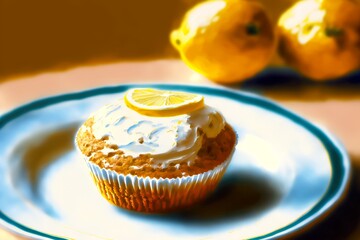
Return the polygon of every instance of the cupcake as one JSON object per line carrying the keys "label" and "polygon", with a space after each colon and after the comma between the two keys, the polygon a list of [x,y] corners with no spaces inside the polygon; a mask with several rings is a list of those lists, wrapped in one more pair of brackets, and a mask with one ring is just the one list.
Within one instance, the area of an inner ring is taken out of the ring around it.
{"label": "cupcake", "polygon": [[189,93],[137,88],[129,90],[122,99],[118,99],[100,109],[91,115],[79,129],[76,135],[76,145],[89,168],[94,181],[101,194],[111,203],[126,209],[144,212],[165,212],[189,206],[202,200],[215,190],[229,163],[235,146],[236,134],[223,117],[216,109],[205,104],[203,96]]}

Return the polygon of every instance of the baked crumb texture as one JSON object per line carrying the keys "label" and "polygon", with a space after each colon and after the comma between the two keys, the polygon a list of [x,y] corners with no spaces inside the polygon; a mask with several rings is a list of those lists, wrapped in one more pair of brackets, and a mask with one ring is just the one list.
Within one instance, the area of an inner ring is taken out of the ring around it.
{"label": "baked crumb texture", "polygon": [[83,154],[89,158],[89,161],[97,165],[101,168],[112,170],[120,174],[128,175],[129,174],[142,177],[169,178],[174,178],[199,174],[207,171],[213,169],[227,159],[231,153],[234,147],[236,139],[236,135],[230,126],[228,125],[224,128],[216,138],[208,138],[204,135],[202,147],[192,165],[189,166],[185,161],[179,164],[171,163],[167,167],[163,168],[160,164],[154,167],[154,164],[148,155],[141,155],[135,158],[131,156],[125,156],[123,152],[115,145],[110,145],[106,143],[107,138],[100,139],[96,139],[92,133],[91,128],[93,124],[93,119],[89,118],[84,124],[78,133],[76,139],[78,147]]}
{"label": "baked crumb texture", "polygon": [[90,169],[94,181],[102,195],[111,203],[126,209],[144,212],[165,212],[185,207],[193,204],[202,200],[210,193],[214,191],[225,171],[230,161],[230,156],[234,148],[236,140],[236,136],[231,127],[227,125],[221,133],[215,138],[211,139],[204,136],[202,147],[198,154],[197,158],[191,166],[184,164],[180,164],[180,166],[170,165],[166,168],[156,167],[152,167],[150,158],[146,155],[142,155],[137,158],[129,156],[124,156],[123,152],[116,146],[107,145],[106,139],[96,139],[91,132],[91,127],[93,123],[93,119],[89,118],[85,123],[78,133],[76,137],[77,144],[81,152],[88,158],[86,161]]}

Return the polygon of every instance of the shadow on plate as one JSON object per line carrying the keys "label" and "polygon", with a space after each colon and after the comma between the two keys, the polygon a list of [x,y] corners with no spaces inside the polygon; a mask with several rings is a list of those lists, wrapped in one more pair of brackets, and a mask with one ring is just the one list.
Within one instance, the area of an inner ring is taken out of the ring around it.
{"label": "shadow on plate", "polygon": [[257,175],[251,175],[244,172],[232,172],[224,177],[216,192],[207,200],[203,203],[197,206],[179,214],[180,218],[188,222],[209,223],[221,220],[229,220],[235,218],[244,218],[264,211],[278,202],[282,195],[279,189],[274,186],[268,178]]}
{"label": "shadow on plate", "polygon": [[[78,122],[73,124],[68,125],[54,131],[47,131],[37,134],[36,138],[32,137],[21,142],[14,151],[18,157],[18,164],[12,168],[14,173],[12,174],[14,183],[16,183],[18,174],[22,174],[28,177],[29,186],[36,196],[38,190],[36,187],[38,183],[42,170],[65,153],[73,149],[74,145],[74,136],[79,126]],[[19,179],[24,179],[22,176]]]}
{"label": "shadow on plate", "polygon": [[263,176],[247,174],[246,172],[237,171],[232,171],[225,175],[217,189],[208,199],[201,203],[190,208],[177,212],[166,214],[144,214],[132,212],[115,207],[119,212],[130,215],[131,217],[146,218],[153,220],[170,222],[183,224],[184,225],[207,225],[225,223],[235,219],[240,219],[247,218],[265,211],[275,205],[281,198],[281,190],[275,187],[267,177]]}

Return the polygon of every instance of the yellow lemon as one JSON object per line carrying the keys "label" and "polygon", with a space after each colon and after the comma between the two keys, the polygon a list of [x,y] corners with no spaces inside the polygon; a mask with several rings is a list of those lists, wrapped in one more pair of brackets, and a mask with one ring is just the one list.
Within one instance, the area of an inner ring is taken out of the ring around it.
{"label": "yellow lemon", "polygon": [[268,63],[273,53],[275,46],[275,36],[273,27],[269,18],[261,4],[255,1],[247,0],[217,0],[213,1],[207,1],[199,4],[186,13],[179,29],[173,31],[169,37],[173,45],[179,52],[183,60],[189,67],[214,81],[224,83],[229,83],[241,81],[253,76],[264,68]]}
{"label": "yellow lemon", "polygon": [[297,69],[304,75],[315,80],[323,80],[337,78],[346,74],[360,67],[360,6],[356,1],[348,0],[306,0],[298,2],[285,12],[283,14],[278,21],[279,35],[279,50],[280,54],[286,61],[290,65]]}
{"label": "yellow lemon", "polygon": [[163,117],[168,116],[173,116],[188,113],[199,109],[204,106],[204,98],[200,95],[183,92],[168,91],[155,89],[145,88],[138,88],[129,90],[125,95],[124,99],[127,106],[132,109],[143,115]]}

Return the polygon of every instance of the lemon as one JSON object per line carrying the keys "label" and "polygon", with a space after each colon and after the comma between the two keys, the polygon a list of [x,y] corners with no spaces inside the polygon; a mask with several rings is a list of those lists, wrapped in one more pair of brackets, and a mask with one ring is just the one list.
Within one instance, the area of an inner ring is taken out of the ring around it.
{"label": "lemon", "polygon": [[172,44],[178,51],[184,62],[191,68],[211,80],[222,83],[230,83],[242,81],[253,76],[263,69],[268,63],[273,54],[276,45],[274,28],[265,10],[259,2],[247,0],[215,0],[213,1],[206,1],[195,6],[186,13],[179,28],[173,31],[170,35],[170,39]]}
{"label": "lemon", "polygon": [[296,3],[282,14],[278,22],[279,44],[279,50],[280,54],[288,64],[296,69],[304,75],[314,80],[323,81],[330,79],[338,78],[350,72],[360,68],[360,6],[356,1],[348,0],[305,0]]}
{"label": "lemon", "polygon": [[137,89],[132,89],[127,92],[124,97],[125,102],[128,107],[144,115],[161,117],[172,116],[188,113],[199,109],[204,106],[204,97],[200,95],[183,92],[170,91],[147,88],[135,88]]}

